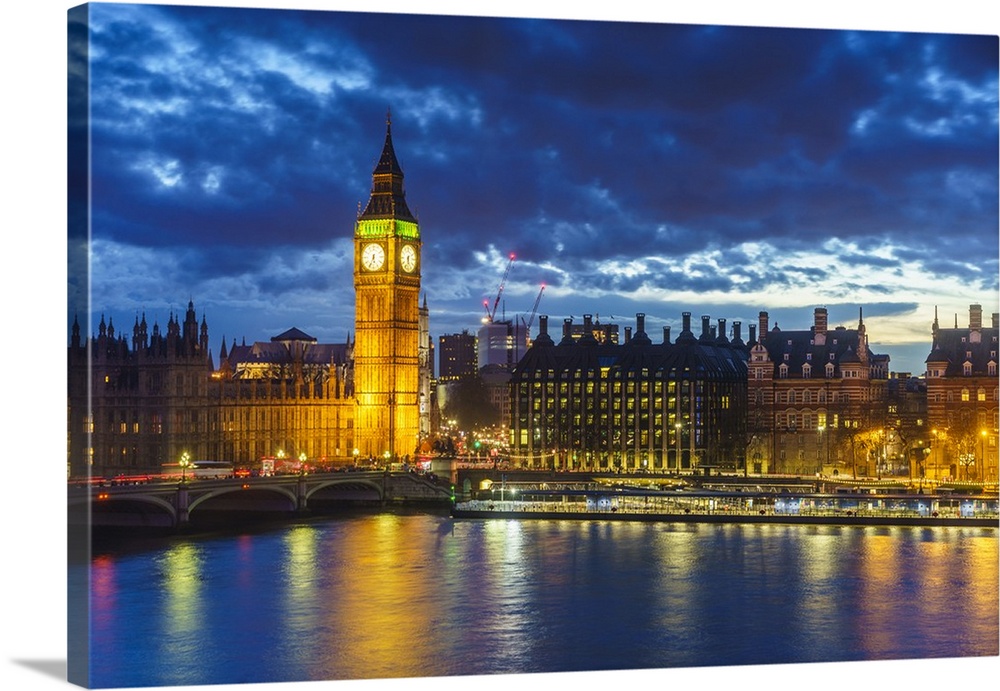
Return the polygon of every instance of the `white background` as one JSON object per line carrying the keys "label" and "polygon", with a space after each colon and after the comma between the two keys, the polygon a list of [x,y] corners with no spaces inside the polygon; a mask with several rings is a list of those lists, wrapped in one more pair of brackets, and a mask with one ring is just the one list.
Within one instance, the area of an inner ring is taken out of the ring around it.
{"label": "white background", "polygon": [[[0,231],[5,241],[2,277],[0,412],[0,505],[2,509],[0,552],[3,651],[0,677],[6,690],[65,688],[66,684],[65,485],[65,240],[66,11],[75,4],[46,0],[7,2],[0,27],[2,147],[0,151]],[[697,0],[680,7],[641,0],[618,0],[597,6],[563,0],[487,2],[418,2],[307,0],[209,0],[201,4],[239,6],[520,16],[731,24],[998,34],[997,9],[987,0],[953,0],[930,3],[844,0],[819,4],[802,2]],[[526,688],[665,686],[708,690],[726,686],[738,689],[908,689],[989,688],[1000,676],[1000,657],[952,660],[862,663],[442,679],[413,682],[325,682],[213,686],[217,691],[331,688],[398,689],[431,688],[492,690]]]}

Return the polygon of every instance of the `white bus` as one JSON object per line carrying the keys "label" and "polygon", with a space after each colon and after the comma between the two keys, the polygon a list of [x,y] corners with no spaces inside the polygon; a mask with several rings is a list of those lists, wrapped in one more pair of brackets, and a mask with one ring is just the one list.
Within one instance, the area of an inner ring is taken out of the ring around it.
{"label": "white bus", "polygon": [[194,478],[223,478],[232,477],[234,473],[234,467],[231,462],[207,460],[198,460],[191,463],[187,468],[182,468],[179,463],[163,464],[163,476],[170,478],[181,478],[185,477]]}
{"label": "white bus", "polygon": [[200,460],[192,462],[193,473],[195,477],[215,478],[224,478],[233,476],[234,471],[234,467],[231,462],[208,460]]}

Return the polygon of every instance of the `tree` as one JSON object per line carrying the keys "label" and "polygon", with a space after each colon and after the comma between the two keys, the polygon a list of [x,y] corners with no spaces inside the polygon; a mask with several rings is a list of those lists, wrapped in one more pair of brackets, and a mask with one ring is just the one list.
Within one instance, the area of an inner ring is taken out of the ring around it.
{"label": "tree", "polygon": [[977,459],[982,466],[982,459],[978,458],[980,454],[980,431],[976,423],[977,421],[971,410],[966,408],[959,411],[956,423],[952,426],[950,438],[954,446],[961,472],[956,479],[968,480],[975,479],[977,475],[976,466]]}
{"label": "tree", "polygon": [[759,400],[748,405],[747,421],[741,436],[737,441],[738,445],[737,452],[742,459],[744,476],[748,475],[752,466],[754,473],[760,473],[770,458],[769,440],[771,429],[772,413]]}
{"label": "tree", "polygon": [[862,400],[841,401],[838,426],[836,433],[841,443],[846,447],[853,477],[858,477],[858,461],[860,457],[865,476],[871,474],[869,465],[880,448],[884,446],[885,409],[876,401]]}

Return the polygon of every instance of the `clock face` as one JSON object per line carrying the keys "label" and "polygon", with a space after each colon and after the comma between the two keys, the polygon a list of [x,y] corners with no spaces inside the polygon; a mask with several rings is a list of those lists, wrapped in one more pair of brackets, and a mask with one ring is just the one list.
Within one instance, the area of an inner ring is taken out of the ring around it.
{"label": "clock face", "polygon": [[400,262],[403,270],[408,273],[413,272],[416,266],[417,257],[415,249],[412,245],[404,245],[400,254]]}
{"label": "clock face", "polygon": [[361,263],[364,268],[371,271],[381,268],[385,260],[385,252],[381,245],[373,243],[365,246],[362,251]]}

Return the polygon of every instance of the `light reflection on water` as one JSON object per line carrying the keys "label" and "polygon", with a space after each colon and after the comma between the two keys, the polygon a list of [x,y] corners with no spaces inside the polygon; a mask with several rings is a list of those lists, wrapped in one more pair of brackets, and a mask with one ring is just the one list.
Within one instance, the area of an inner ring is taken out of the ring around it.
{"label": "light reflection on water", "polygon": [[720,526],[558,521],[457,521],[441,516],[380,514],[301,523],[271,532],[227,537],[178,539],[155,551],[98,555],[92,564],[94,686],[132,686],[428,676],[821,661],[998,655],[998,542],[996,530],[773,526]]}

